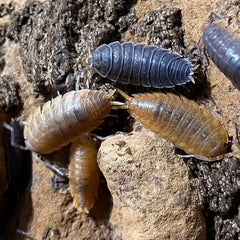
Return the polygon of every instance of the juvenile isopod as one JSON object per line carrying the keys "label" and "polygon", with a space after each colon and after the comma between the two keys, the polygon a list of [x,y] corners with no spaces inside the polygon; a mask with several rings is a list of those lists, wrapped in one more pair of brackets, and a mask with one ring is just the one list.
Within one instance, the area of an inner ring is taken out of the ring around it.
{"label": "juvenile isopod", "polygon": [[97,150],[96,145],[92,138],[85,134],[81,134],[71,145],[70,152],[69,181],[71,194],[74,200],[74,203],[79,212],[83,211],[88,212],[92,207],[98,194],[99,179],[100,175],[99,170],[97,163]]}
{"label": "juvenile isopod", "polygon": [[119,90],[120,93],[127,99],[127,103],[125,107],[129,112],[145,126],[158,133],[163,137],[169,140],[190,155],[186,156],[193,156],[201,160],[217,160],[221,159],[226,151],[226,147],[228,140],[226,132],[217,120],[205,109],[200,107],[194,102],[187,99],[187,98],[170,93],[166,94],[162,93],[154,93],[134,94],[132,98]]}
{"label": "juvenile isopod", "polygon": [[117,81],[121,83],[128,84],[128,83],[139,86],[159,88],[170,88],[175,86],[184,84],[192,80],[193,70],[193,64],[187,59],[177,53],[173,53],[166,49],[152,45],[139,44],[135,44],[131,42],[120,43],[116,41],[109,44],[103,44],[91,53],[91,64],[98,74],[115,82]]}
{"label": "juvenile isopod", "polygon": [[224,75],[229,78],[232,82],[234,86],[240,90],[240,41],[228,31],[223,27],[215,23],[211,23],[204,29],[203,36],[203,40],[204,46],[209,56]]}
{"label": "juvenile isopod", "polygon": [[112,103],[111,99],[114,91],[110,92],[108,95],[102,91],[90,90],[81,90],[79,91],[72,91],[68,92],[62,96],[58,96],[54,99],[45,103],[42,107],[36,108],[34,112],[27,118],[26,125],[24,129],[24,136],[26,147],[33,152],[44,154],[50,153],[57,150],[73,141],[80,133],[89,132],[91,131],[103,122],[106,115],[110,112]]}

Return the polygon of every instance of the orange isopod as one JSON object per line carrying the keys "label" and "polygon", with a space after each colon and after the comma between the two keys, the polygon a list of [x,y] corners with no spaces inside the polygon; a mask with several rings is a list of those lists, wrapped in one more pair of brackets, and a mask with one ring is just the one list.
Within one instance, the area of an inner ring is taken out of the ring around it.
{"label": "orange isopod", "polygon": [[[163,137],[171,141],[178,147],[182,149],[188,154],[187,157],[191,156],[201,160],[212,161],[221,159],[225,153],[228,140],[228,137],[225,130],[215,118],[205,109],[200,107],[194,102],[182,96],[180,96],[170,93],[166,94],[162,93],[152,93],[134,94],[132,98],[120,90],[119,89],[120,94],[127,100],[127,104],[125,106],[131,114],[145,126],[158,133]],[[122,105],[120,108],[124,108]]]}
{"label": "orange isopod", "polygon": [[98,191],[100,174],[97,162],[97,150],[96,145],[92,138],[86,134],[82,134],[71,144],[70,153],[69,178],[70,189],[72,197],[73,197],[75,206],[79,212],[84,212],[88,213],[92,207],[98,194]]}
{"label": "orange isopod", "polygon": [[112,103],[111,99],[115,91],[110,92],[108,95],[101,91],[84,89],[79,91],[70,91],[63,95],[57,97],[52,100],[45,103],[42,107],[38,107],[27,119],[26,125],[24,129],[24,135],[25,143],[28,149],[37,153],[46,154],[57,150],[65,146],[71,142],[82,133],[91,131],[101,124],[106,116],[110,112]]}

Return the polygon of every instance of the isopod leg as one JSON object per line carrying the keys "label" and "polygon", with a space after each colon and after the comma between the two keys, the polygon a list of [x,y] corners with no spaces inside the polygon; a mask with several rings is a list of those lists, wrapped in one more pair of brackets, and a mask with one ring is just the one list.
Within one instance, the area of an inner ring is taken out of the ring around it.
{"label": "isopod leg", "polygon": [[200,48],[199,44],[202,38],[203,34],[201,34],[197,40],[196,45],[199,57],[202,57],[201,46]]}
{"label": "isopod leg", "polygon": [[[117,109],[122,108],[119,106],[123,106],[127,105],[121,102],[115,101],[111,101],[111,105],[112,109]],[[107,100],[108,98],[108,100],[112,98],[112,97],[116,91],[116,89],[115,89],[111,91],[110,91],[106,98]],[[127,108],[122,107],[125,109]]]}
{"label": "isopod leg", "polygon": [[3,122],[3,126],[11,132],[11,145],[14,147],[18,148],[22,150],[30,150],[27,147],[22,145],[15,141],[16,137],[15,137],[17,129],[16,129],[12,126],[9,124],[5,122]]}
{"label": "isopod leg", "polygon": [[186,154],[187,155],[178,154],[178,157],[185,158],[190,158],[194,157],[194,155]]}
{"label": "isopod leg", "polygon": [[208,22],[211,23],[212,23],[217,19],[222,19],[222,17],[217,13],[213,11],[212,11],[209,16],[208,18]]}
{"label": "isopod leg", "polygon": [[29,238],[27,239],[35,240],[30,233],[28,233],[19,229],[16,229],[16,233],[17,233],[23,236]]}
{"label": "isopod leg", "polygon": [[[217,20],[216,19],[220,20],[218,19],[228,19],[228,25],[229,23],[229,22],[232,17],[230,16],[222,16],[217,13],[213,11],[212,11],[209,16],[208,19],[209,24],[210,24]],[[236,18],[236,14],[235,12],[235,16]]]}
{"label": "isopod leg", "polygon": [[[77,91],[79,91],[80,87],[80,78],[83,78],[83,76],[88,70],[88,68],[87,67],[83,67],[83,68],[77,71],[78,72],[66,80],[66,82],[61,84],[58,84],[58,87],[61,88],[65,87],[69,85],[76,80],[75,89]],[[86,87],[89,88],[89,86]]]}
{"label": "isopod leg", "polygon": [[95,138],[100,141],[103,141],[109,138],[110,137],[114,136],[114,134],[106,136],[105,137],[97,135],[98,134],[91,133],[91,137]]}
{"label": "isopod leg", "polygon": [[[200,42],[203,36],[203,34],[201,34],[196,43],[196,47],[198,52],[199,57],[202,59],[203,59],[203,55],[204,55],[208,66],[210,64],[209,61],[209,59],[206,52],[205,48],[203,48],[203,54],[202,56],[202,51],[200,46],[199,45]],[[195,71],[197,69],[199,65],[195,65],[193,71]]]}
{"label": "isopod leg", "polygon": [[201,155],[191,155],[193,154],[180,155],[178,154],[179,157],[186,158],[195,158],[199,160],[210,162],[217,161],[223,158],[223,156],[213,157],[209,158]]}
{"label": "isopod leg", "polygon": [[[111,103],[112,109],[128,109],[128,104],[126,103],[124,103],[116,101],[112,101]],[[119,93],[128,101],[132,98],[129,96],[121,90],[119,89],[117,89],[118,94]],[[112,92],[108,93],[111,94],[111,93]]]}
{"label": "isopod leg", "polygon": [[112,101],[111,104],[112,109],[128,109],[128,105],[124,103],[115,101]]}
{"label": "isopod leg", "polygon": [[48,168],[50,169],[59,176],[64,178],[67,179],[68,179],[68,174],[63,172],[53,165],[49,163],[45,162],[39,157],[38,158],[37,154],[34,154],[34,159],[35,157],[36,161]]}

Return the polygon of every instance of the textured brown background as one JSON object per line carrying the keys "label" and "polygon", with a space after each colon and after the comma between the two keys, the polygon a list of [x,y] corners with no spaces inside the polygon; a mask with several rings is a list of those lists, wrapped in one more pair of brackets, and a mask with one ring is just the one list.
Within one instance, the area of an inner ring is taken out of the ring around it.
{"label": "textured brown background", "polygon": [[[239,168],[239,150],[233,145],[231,150],[233,155],[228,156],[221,162],[207,164],[195,160],[185,161],[177,156],[173,144],[140,126],[134,124],[132,133],[119,134],[104,141],[100,148],[98,162],[103,174],[99,194],[99,198],[89,215],[78,214],[74,208],[67,183],[57,177],[48,169],[33,160],[31,184],[22,198],[18,213],[9,230],[11,239],[28,239],[20,234],[14,234],[14,227],[29,233],[35,239],[177,239],[224,239],[228,236],[237,239],[240,229],[238,209],[240,191]],[[163,40],[166,47],[178,52],[187,57],[195,64],[200,64],[195,74],[196,85],[190,83],[175,90],[207,108],[224,126],[231,138],[235,122],[240,124],[240,93],[212,62],[208,65],[205,56],[201,64],[196,48],[196,42],[208,22],[208,17],[211,11],[230,17],[229,23],[226,18],[220,21],[230,31],[239,36],[239,20],[236,13],[239,9],[239,1],[206,0],[182,1],[157,0],[137,1],[112,0],[90,1],[73,0],[39,1],[1,0],[0,8],[0,122],[10,118],[17,118],[20,122],[25,120],[34,107],[56,96],[59,84],[71,79],[76,72],[89,64],[89,51],[104,43],[116,40],[160,44]],[[128,93],[150,91],[139,87],[127,87],[120,84],[112,85],[112,83],[88,72],[81,77],[81,88],[102,89],[120,88]],[[113,118],[109,117],[100,130],[100,134],[109,135],[115,132],[128,130],[132,119],[123,111],[113,111]],[[68,166],[68,147],[59,152],[46,156],[47,160],[66,170]],[[74,82],[66,88],[60,88],[61,93],[74,88]],[[1,173],[5,171],[1,159],[0,167]]]}

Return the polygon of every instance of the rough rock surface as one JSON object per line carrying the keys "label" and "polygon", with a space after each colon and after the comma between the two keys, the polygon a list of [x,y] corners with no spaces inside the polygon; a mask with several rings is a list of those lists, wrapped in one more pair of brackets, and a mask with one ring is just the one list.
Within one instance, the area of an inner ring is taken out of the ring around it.
{"label": "rough rock surface", "polygon": [[[69,1],[58,0],[54,2],[50,1],[39,2],[37,1],[30,1],[25,8],[12,15],[12,21],[8,29],[7,35],[10,39],[20,43],[24,69],[29,82],[33,83],[35,92],[39,92],[45,96],[54,92],[59,84],[63,84],[66,81],[70,82],[76,73],[75,71],[82,67],[87,67],[90,48],[94,48],[103,42],[107,42],[116,39],[113,35],[117,35],[117,30],[115,25],[121,15],[125,15],[127,10],[131,5],[133,1],[126,1],[122,0],[116,1],[93,1],[89,2],[71,0]],[[85,87],[93,84],[90,79],[86,80],[80,85]],[[79,61],[75,60],[79,55]]]}
{"label": "rough rock surface", "polygon": [[[239,0],[216,1],[200,0],[187,1],[151,0],[116,1],[110,0],[92,1],[74,0],[68,1],[64,0],[48,1],[2,0],[0,7],[0,105],[9,114],[7,120],[14,116],[23,121],[36,105],[56,96],[56,90],[66,80],[70,82],[79,70],[83,72],[80,79],[80,86],[84,88],[99,89],[106,89],[117,87],[125,91],[129,94],[133,93],[153,90],[113,83],[96,75],[91,77],[82,70],[89,64],[89,51],[102,44],[117,40],[159,44],[164,40],[165,47],[178,51],[185,56],[189,57],[194,64],[200,64],[195,73],[196,84],[189,83],[174,90],[194,100],[199,104],[206,107],[225,127],[231,139],[234,134],[234,123],[240,123],[240,93],[210,60],[209,66],[204,56],[203,63],[198,56],[196,48],[196,41],[206,26],[210,11],[214,11],[224,16],[231,16],[220,21],[228,30],[239,36],[239,14],[235,15],[239,9]],[[33,183],[22,204],[17,228],[31,234],[36,239],[121,239],[122,232],[120,228],[126,229],[125,223],[119,220],[127,218],[126,213],[121,217],[121,210],[125,211],[124,207],[111,211],[112,202],[103,177],[99,193],[99,199],[89,216],[76,215],[65,180],[55,178],[51,182],[52,174],[47,168],[33,162]],[[208,239],[216,239],[239,238],[239,201],[240,197],[239,180],[239,162],[240,153],[234,144],[229,149],[234,157],[229,156],[222,162],[208,164],[194,160],[187,161],[192,172],[195,180],[191,182],[191,196],[197,191],[206,221],[206,230]],[[101,128],[100,132],[104,135],[112,134],[117,130],[131,129],[131,120],[124,110],[114,113]],[[46,157],[49,161],[66,170],[68,166],[68,153],[64,150]],[[184,163],[180,160],[173,159],[173,151],[162,152],[162,160]],[[73,83],[65,88],[60,88],[61,93],[74,88]],[[108,184],[115,189],[120,188],[124,190],[123,185]],[[28,239],[19,234],[10,239]],[[163,149],[169,149],[169,142],[164,140]],[[2,113],[0,109],[0,124],[4,119]],[[130,213],[127,225],[134,217]],[[46,201],[46,195],[55,201]],[[139,147],[139,155],[143,148]],[[144,202],[139,201],[142,207]],[[1,169],[5,164],[0,164]],[[178,172],[177,168],[172,172]],[[157,185],[155,191],[159,189]]]}
{"label": "rough rock surface", "polygon": [[172,144],[168,143],[158,135],[145,128],[138,127],[131,134],[118,134],[105,140],[101,145],[98,158],[99,166],[106,179],[108,186],[113,198],[113,209],[110,219],[110,223],[116,227],[123,240],[127,239],[131,239],[135,240],[140,239],[146,240],[155,239],[205,239],[205,225],[201,211],[197,201],[197,194],[192,192],[191,183],[192,176],[190,171],[186,164],[174,154],[174,148]]}
{"label": "rough rock surface", "polygon": [[5,75],[0,78],[0,87],[1,85],[0,94],[0,108],[1,108],[6,112],[13,112],[17,114],[22,104],[19,95],[19,85],[14,80],[11,76],[7,76]]}
{"label": "rough rock surface", "polygon": [[193,173],[196,178],[193,184],[198,191],[199,201],[204,210],[206,219],[206,225],[209,226],[208,231],[208,239],[224,239],[227,237],[231,236],[230,239],[238,239],[240,233],[239,216],[237,215],[240,195],[240,160],[232,156],[228,157],[226,156],[222,161],[209,164],[198,162],[200,161],[192,160],[188,161],[188,164]]}

